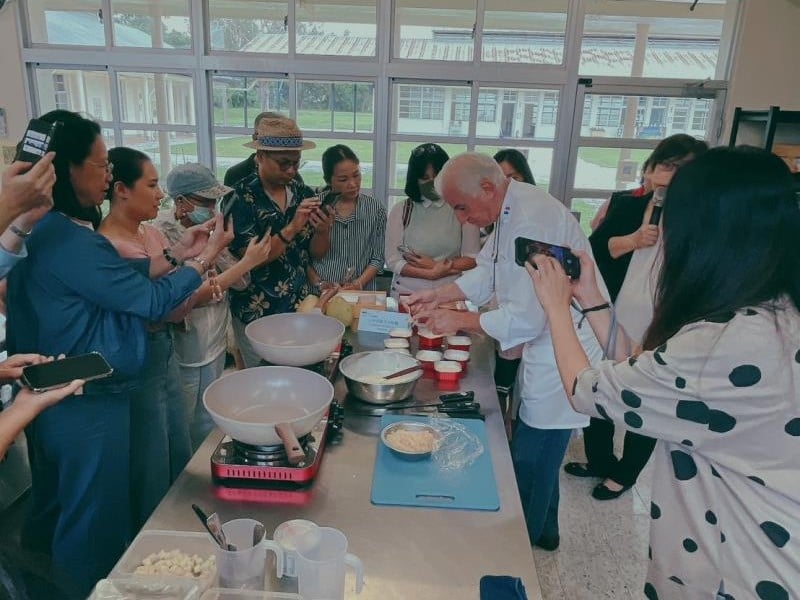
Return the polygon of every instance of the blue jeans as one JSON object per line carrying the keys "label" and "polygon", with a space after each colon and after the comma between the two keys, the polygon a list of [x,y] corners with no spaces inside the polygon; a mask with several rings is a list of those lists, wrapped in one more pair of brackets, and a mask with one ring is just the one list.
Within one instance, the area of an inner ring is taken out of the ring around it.
{"label": "blue jeans", "polygon": [[254,350],[245,333],[246,323],[241,322],[236,316],[232,316],[232,324],[235,340],[241,355],[242,360],[245,368],[251,368],[260,366],[262,359]]}
{"label": "blue jeans", "polygon": [[521,419],[517,419],[511,442],[512,459],[529,537],[531,544],[535,544],[541,538],[550,540],[558,536],[559,471],[571,434],[571,429],[539,429],[528,426]]}
{"label": "blue jeans", "polygon": [[50,555],[58,578],[66,578],[86,597],[98,579],[105,577],[120,557],[130,538],[129,418],[130,391],[121,386],[95,386],[90,392],[87,385],[87,393],[81,396],[71,396],[42,412],[26,429],[32,476],[31,511],[23,532],[23,544],[28,549]]}
{"label": "blue jeans", "polygon": [[134,531],[138,531],[159,503],[191,457],[191,444],[189,436],[189,419],[181,391],[179,371],[172,347],[172,341],[168,330],[148,333],[147,358],[131,400],[130,426],[131,430],[130,446],[131,504]]}
{"label": "blue jeans", "polygon": [[207,387],[223,374],[225,363],[225,352],[222,352],[219,356],[206,365],[194,367],[180,366],[180,374],[183,397],[187,412],[190,417],[190,434],[192,446],[192,451],[196,451],[211,431],[215,425],[203,403],[203,395]]}

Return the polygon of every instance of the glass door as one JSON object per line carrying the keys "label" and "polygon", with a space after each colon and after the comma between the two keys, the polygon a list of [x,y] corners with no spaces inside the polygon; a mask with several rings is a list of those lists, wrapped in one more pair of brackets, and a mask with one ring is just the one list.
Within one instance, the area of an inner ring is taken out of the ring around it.
{"label": "glass door", "polygon": [[614,190],[633,189],[640,185],[642,164],[659,141],[674,134],[686,134],[705,140],[714,145],[718,137],[724,91],[695,86],[678,87],[670,86],[657,87],[621,85],[592,85],[591,80],[582,79],[578,86],[569,153],[566,196],[572,211],[580,213],[581,226],[587,234],[591,231],[591,223],[598,210]]}

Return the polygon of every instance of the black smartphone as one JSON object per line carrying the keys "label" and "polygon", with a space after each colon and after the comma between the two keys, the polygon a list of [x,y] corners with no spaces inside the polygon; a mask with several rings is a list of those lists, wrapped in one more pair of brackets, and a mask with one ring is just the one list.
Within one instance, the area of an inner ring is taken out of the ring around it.
{"label": "black smartphone", "polygon": [[334,205],[340,200],[341,193],[330,190],[320,195],[320,202],[322,207],[333,209]]}
{"label": "black smartphone", "polygon": [[515,238],[515,261],[517,265],[522,266],[527,262],[532,262],[533,256],[538,255],[550,256],[558,260],[564,269],[565,273],[572,279],[578,279],[580,276],[580,261],[578,257],[572,253],[569,248],[521,237]]}
{"label": "black smartphone", "polygon": [[21,382],[27,387],[35,391],[40,392],[64,386],[77,379],[88,381],[108,377],[113,373],[113,369],[99,352],[60,359],[49,362],[24,367],[22,371]]}
{"label": "black smartphone", "polygon": [[227,228],[231,218],[231,212],[234,205],[237,197],[235,193],[231,193],[222,199],[221,204],[221,210],[223,218],[223,226]]}
{"label": "black smartphone", "polygon": [[53,140],[61,124],[60,120],[53,123],[37,119],[30,120],[22,140],[19,144],[15,160],[33,163],[35,163],[39,160],[51,149]]}

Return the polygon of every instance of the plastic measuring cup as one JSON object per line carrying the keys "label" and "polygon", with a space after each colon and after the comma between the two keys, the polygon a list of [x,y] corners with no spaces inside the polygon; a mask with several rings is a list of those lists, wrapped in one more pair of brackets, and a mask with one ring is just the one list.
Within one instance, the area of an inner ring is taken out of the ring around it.
{"label": "plastic measuring cup", "polygon": [[215,549],[220,588],[229,588],[263,590],[265,581],[266,559],[267,550],[273,551],[276,556],[276,567],[277,577],[282,577],[284,566],[284,553],[282,547],[272,540],[262,539],[254,544],[254,528],[262,523],[252,519],[235,519],[222,524],[222,530],[228,543],[236,547],[235,551],[225,550],[217,545]]}
{"label": "plastic measuring cup", "polygon": [[328,527],[316,527],[295,540],[295,549],[297,554],[296,565],[298,580],[298,591],[305,600],[344,600],[345,568],[349,566],[354,569],[356,578],[355,587],[356,594],[361,593],[363,586],[363,565],[359,558],[347,552],[347,538],[341,531]]}
{"label": "plastic measuring cup", "polygon": [[296,540],[309,531],[317,527],[317,525],[311,521],[299,519],[295,519],[280,524],[276,528],[273,534],[273,540],[282,546],[284,553],[284,571],[283,576],[293,578],[297,577],[296,564]]}

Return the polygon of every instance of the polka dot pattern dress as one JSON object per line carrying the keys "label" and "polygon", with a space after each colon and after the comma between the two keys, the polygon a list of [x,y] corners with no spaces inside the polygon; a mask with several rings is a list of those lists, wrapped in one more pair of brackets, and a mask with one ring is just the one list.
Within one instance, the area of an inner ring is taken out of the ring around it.
{"label": "polka dot pattern dress", "polygon": [[773,306],[746,309],[685,326],[662,346],[635,359],[618,363],[607,361],[583,371],[578,378],[573,401],[579,410],[659,440],[654,454],[655,472],[652,492],[649,565],[644,595],[648,600],[781,600],[800,599],[800,314],[786,301]]}

